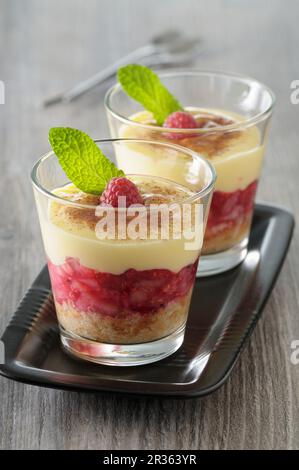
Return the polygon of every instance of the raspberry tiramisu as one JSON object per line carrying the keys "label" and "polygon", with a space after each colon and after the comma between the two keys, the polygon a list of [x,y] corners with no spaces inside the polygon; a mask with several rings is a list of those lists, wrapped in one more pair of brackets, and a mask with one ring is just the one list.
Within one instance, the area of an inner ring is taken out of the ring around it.
{"label": "raspberry tiramisu", "polygon": [[[65,330],[99,342],[128,344],[152,341],[166,336],[185,324],[202,240],[194,250],[184,250],[184,239],[175,240],[119,239],[117,227],[115,240],[98,240],[96,232],[96,225],[99,220],[93,209],[87,210],[52,202],[50,206],[49,224],[43,228],[47,252],[49,269],[58,318]],[[138,192],[132,202],[147,204],[153,201],[157,204],[168,204],[191,197],[193,193],[171,182],[143,177],[135,177],[133,183]],[[56,195],[69,200],[75,200],[81,204],[97,205],[98,197],[80,193],[73,185],[54,190]],[[113,200],[113,187],[117,186],[115,179],[106,192],[105,201]],[[122,196],[124,188],[120,184]]]}
{"label": "raspberry tiramisu", "polygon": [[[78,131],[58,128],[50,133],[50,141],[62,167],[73,182],[52,187],[47,199],[35,186],[36,198],[56,309],[64,346],[75,355],[97,362],[118,365],[131,365],[155,361],[174,352],[182,343],[198,261],[203,241],[205,219],[213,183],[213,169],[202,160],[203,186],[198,193],[185,186],[167,179],[145,175],[126,175],[101,154],[98,166],[95,159],[90,160],[86,172],[93,166],[106,174],[98,174],[99,182],[98,187],[92,173],[85,175],[83,166],[77,173],[73,165],[78,156],[77,143],[86,158],[98,148],[86,135]],[[157,209],[177,206],[177,210],[187,204],[191,207],[190,225],[185,235],[180,219],[179,232],[174,236],[175,211],[170,211],[167,237],[164,231],[165,226],[163,216]],[[54,163],[55,155],[51,153],[46,159],[41,161],[33,171],[36,180],[41,166],[49,159]],[[203,219],[197,219],[195,210],[199,202],[203,208]],[[154,226],[151,211],[153,207],[157,211]],[[100,146],[112,148],[113,144],[105,142]],[[194,239],[190,245],[190,232],[194,232]],[[162,152],[164,144],[156,144]],[[182,152],[173,147],[172,152]]]}
{"label": "raspberry tiramisu", "polygon": [[[245,256],[254,205],[254,201],[261,170],[269,120],[273,103],[273,97],[270,91],[257,82],[233,76],[201,72],[171,73],[161,76],[162,80],[148,68],[140,65],[130,65],[120,69],[118,75],[120,83],[111,89],[106,96],[106,104],[112,137],[134,138],[171,143],[189,148],[210,161],[216,170],[217,178],[206,229],[202,254],[210,257],[203,256],[200,267],[207,266],[206,274],[221,272],[238,264]],[[142,151],[140,144],[134,155],[133,147],[128,142],[128,151],[118,152],[117,157],[118,164],[127,172],[132,172],[134,167],[151,175],[160,175],[181,183],[185,178],[179,166],[159,164],[159,156],[153,154],[152,160],[139,158]],[[134,112],[133,100],[139,102],[146,110]],[[180,102],[168,91],[168,87],[177,92]],[[196,190],[194,182],[190,181],[188,187]],[[208,258],[211,264],[208,268]],[[143,87],[143,93],[139,90]]]}
{"label": "raspberry tiramisu", "polygon": [[[190,108],[183,112],[176,112],[169,116],[164,127],[178,129],[188,128],[188,134],[165,132],[160,132],[158,137],[153,125],[153,130],[124,125],[121,131],[121,138],[137,138],[151,140],[157,140],[175,143],[191,149],[209,159],[216,169],[217,178],[206,230],[202,254],[210,254],[220,252],[228,249],[240,242],[246,237],[250,228],[255,196],[263,158],[264,149],[260,142],[259,130],[254,126],[240,130],[225,131],[225,127],[242,122],[242,116],[219,110]],[[118,164],[127,171],[131,171],[140,165],[130,151],[130,162],[126,152],[118,154]],[[179,168],[167,168],[167,174],[158,170],[160,174],[180,183],[183,177]],[[130,117],[132,121],[147,123],[154,120],[149,112],[143,111]],[[190,132],[193,128],[205,130],[205,135]],[[156,174],[156,168],[155,163],[151,169],[147,167],[147,174]],[[223,128],[223,132],[219,131],[219,127]],[[212,131],[217,127],[217,133]],[[141,151],[139,146],[138,155]]]}

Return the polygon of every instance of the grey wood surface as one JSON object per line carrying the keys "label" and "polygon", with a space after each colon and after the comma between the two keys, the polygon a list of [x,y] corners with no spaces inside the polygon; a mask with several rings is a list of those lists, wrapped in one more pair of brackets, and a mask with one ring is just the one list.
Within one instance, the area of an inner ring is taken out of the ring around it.
{"label": "grey wood surface", "polygon": [[[90,75],[145,41],[153,34],[170,27],[177,27],[202,37],[206,49],[196,62],[199,67],[239,72],[253,76],[267,83],[277,93],[277,104],[263,176],[258,198],[285,206],[298,215],[299,184],[298,126],[299,106],[290,104],[290,81],[299,78],[298,48],[299,44],[299,3],[295,0],[279,1],[253,0],[247,1],[183,0],[0,0],[0,78],[6,85],[6,103],[0,106],[0,284],[1,293],[0,332],[4,329],[19,301],[45,261],[29,178],[30,169],[34,161],[48,149],[47,136],[49,127],[56,125],[71,125],[85,130],[95,137],[105,137],[108,133],[103,107],[103,87],[92,92],[73,104],[44,109],[39,108],[42,99],[73,84],[77,80]],[[212,395],[204,399],[182,400],[137,399],[51,390],[16,383],[0,377],[0,448],[61,449],[242,449],[299,448],[299,367],[290,363],[291,341],[299,338],[299,238],[296,232],[287,260],[261,320],[227,383]]]}

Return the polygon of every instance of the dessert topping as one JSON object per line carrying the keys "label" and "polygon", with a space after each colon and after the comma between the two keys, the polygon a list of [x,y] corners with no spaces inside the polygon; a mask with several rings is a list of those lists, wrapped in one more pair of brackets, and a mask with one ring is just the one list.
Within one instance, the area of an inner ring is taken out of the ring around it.
{"label": "dessert topping", "polygon": [[152,113],[154,118],[159,126],[162,126],[166,118],[172,113],[183,109],[179,102],[177,100],[167,89],[162,83],[157,75],[149,68],[141,65],[131,64],[123,67],[118,70],[118,79],[124,91],[132,98],[141,104],[146,109]]}
{"label": "dessert topping", "polygon": [[[164,122],[163,127],[169,128],[182,129],[192,129],[197,128],[197,124],[196,120],[192,114],[182,111],[176,111],[168,116]],[[190,134],[178,133],[167,133],[167,137],[171,139],[180,139],[186,137],[190,137]]]}
{"label": "dessert topping", "polygon": [[102,204],[109,204],[114,207],[118,207],[120,197],[125,197],[126,208],[134,204],[143,204],[143,200],[139,192],[137,186],[133,182],[128,179],[124,177],[115,177],[110,180],[104,191],[101,196],[100,200]]}
{"label": "dessert topping", "polygon": [[124,172],[121,170],[103,154],[95,142],[85,133],[79,130],[65,127],[50,128],[49,135],[49,140],[53,150],[56,155],[61,166],[68,177],[74,184],[79,189],[88,194],[101,194],[110,180],[115,177],[119,177],[124,176]]}

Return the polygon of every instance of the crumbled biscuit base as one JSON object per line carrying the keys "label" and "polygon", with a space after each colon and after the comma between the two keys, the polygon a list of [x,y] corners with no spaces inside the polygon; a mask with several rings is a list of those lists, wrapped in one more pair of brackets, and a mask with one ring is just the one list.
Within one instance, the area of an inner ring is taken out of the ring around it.
{"label": "crumbled biscuit base", "polygon": [[187,295],[171,302],[166,306],[153,313],[149,314],[132,313],[123,317],[103,315],[99,312],[96,313],[77,311],[68,303],[60,304],[56,302],[56,309],[59,322],[66,331],[91,340],[108,343],[117,344],[135,344],[157,340],[169,335],[175,331],[186,322],[192,291],[192,287]]}

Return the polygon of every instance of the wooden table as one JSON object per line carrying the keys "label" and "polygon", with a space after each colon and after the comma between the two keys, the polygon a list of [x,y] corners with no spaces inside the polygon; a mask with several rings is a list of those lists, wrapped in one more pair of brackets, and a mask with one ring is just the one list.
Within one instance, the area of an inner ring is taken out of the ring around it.
{"label": "wooden table", "polygon": [[[83,129],[95,137],[106,137],[108,132],[103,106],[104,87],[95,90],[73,104],[42,109],[40,103],[42,99],[97,71],[145,41],[153,34],[170,27],[178,27],[201,36],[205,49],[196,64],[203,68],[240,72],[255,77],[268,84],[277,93],[277,104],[259,198],[285,206],[298,215],[299,184],[298,123],[299,107],[290,103],[290,82],[299,78],[298,59],[299,30],[298,26],[299,4],[295,1],[252,1],[152,0],[0,0],[0,78],[6,86],[6,103],[0,106],[0,214],[1,302],[0,331],[4,329],[19,301],[45,261],[29,178],[30,169],[34,161],[48,149],[47,134],[52,125],[69,125]],[[279,279],[261,319],[228,382],[214,394],[204,399],[182,400],[136,399],[52,390],[19,384],[0,377],[0,448],[61,449],[242,449],[299,448],[299,367],[290,362],[291,342],[299,337],[298,293],[299,289],[299,238],[296,232],[290,252]]]}

